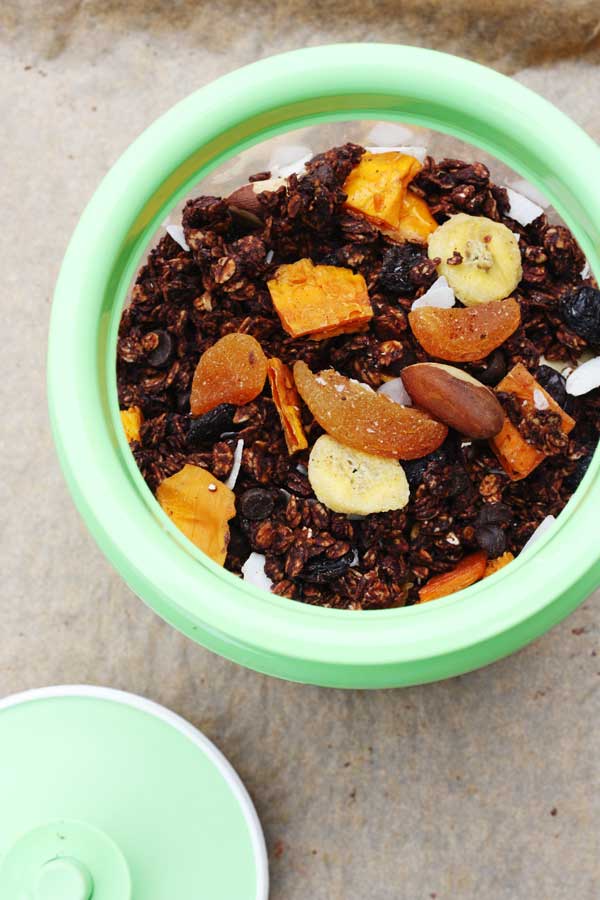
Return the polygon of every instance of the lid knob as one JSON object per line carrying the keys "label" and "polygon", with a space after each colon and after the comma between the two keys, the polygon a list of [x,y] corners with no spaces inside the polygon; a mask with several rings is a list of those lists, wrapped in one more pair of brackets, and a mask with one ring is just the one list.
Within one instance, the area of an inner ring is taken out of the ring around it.
{"label": "lid knob", "polygon": [[93,891],[93,882],[89,872],[78,860],[68,857],[61,857],[50,860],[40,868],[34,896],[36,900],[91,900]]}

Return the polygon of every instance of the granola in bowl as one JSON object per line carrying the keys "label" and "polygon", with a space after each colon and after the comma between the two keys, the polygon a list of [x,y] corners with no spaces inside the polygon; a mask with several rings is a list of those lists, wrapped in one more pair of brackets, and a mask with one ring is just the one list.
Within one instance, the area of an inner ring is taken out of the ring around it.
{"label": "granola in bowl", "polygon": [[283,597],[346,610],[397,607],[442,597],[499,570],[559,514],[585,474],[600,433],[600,293],[568,228],[549,222],[543,210],[492,182],[486,165],[453,159],[418,158],[399,149],[375,152],[347,143],[311,158],[302,172],[279,176],[260,172],[227,198],[201,196],[185,204],[181,227],[169,228],[140,271],[121,323],[117,352],[119,400],[126,433],[138,467],[164,510],[192,541],[229,570]]}

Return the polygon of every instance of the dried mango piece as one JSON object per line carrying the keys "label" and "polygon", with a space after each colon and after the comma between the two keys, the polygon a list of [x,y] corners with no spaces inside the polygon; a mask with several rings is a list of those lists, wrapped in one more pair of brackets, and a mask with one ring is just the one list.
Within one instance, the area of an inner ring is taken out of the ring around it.
{"label": "dried mango piece", "polygon": [[488,577],[501,569],[514,560],[514,556],[511,552],[507,551],[500,556],[487,562],[486,568],[483,577]]}
{"label": "dried mango piece", "polygon": [[409,323],[414,335],[429,355],[448,361],[464,362],[481,360],[498,347],[517,329],[521,321],[520,306],[515,299],[509,298],[502,301],[488,303],[469,308],[452,308],[422,307],[412,310],[409,314]]}
{"label": "dried mango piece", "polygon": [[[489,443],[504,469],[512,480],[520,480],[528,476],[546,457],[543,452],[530,444],[524,439],[515,425],[505,416],[504,423],[500,432]],[[542,387],[522,364],[518,363],[497,386],[495,390],[514,394],[522,401],[524,411],[536,409],[536,396],[544,398],[547,409],[560,415],[562,431],[567,435],[575,426],[575,422]]]}
{"label": "dried mango piece", "polygon": [[288,451],[290,455],[308,447],[308,443],[304,431],[301,418],[299,397],[296,389],[291,370],[279,358],[270,358],[268,362],[268,376],[274,402],[280,418]]}
{"label": "dried mango piece", "polygon": [[134,405],[125,410],[120,411],[121,420],[128,443],[137,442],[140,440],[140,429],[144,421],[143,413],[140,407]]}
{"label": "dried mango piece", "polygon": [[294,364],[294,377],[299,393],[315,418],[328,434],[341,443],[374,455],[403,459],[421,458],[439,447],[447,436],[448,428],[421,410],[400,405],[383,394],[374,392],[367,386],[347,378],[332,369],[314,375],[305,363],[299,361]]}
{"label": "dried mango piece", "polygon": [[277,270],[274,278],[267,283],[274,306],[280,318],[283,329],[294,338],[309,335],[316,341],[340,334],[363,330],[373,314],[364,277],[345,268],[325,265],[314,265],[310,259],[301,259],[294,263],[280,266]]}
{"label": "dried mango piece", "polygon": [[419,603],[423,603],[446,596],[469,586],[483,578],[486,571],[487,559],[485,552],[479,551],[463,558],[451,571],[432,577],[419,591]]}
{"label": "dried mango piece", "polygon": [[375,154],[366,152],[344,182],[343,190],[347,194],[346,207],[364,216],[390,237],[398,239],[425,242],[430,234],[439,226],[433,218],[425,201],[407,190],[409,184],[422,168],[421,164],[412,156],[396,151]]}
{"label": "dried mango piece", "polygon": [[206,470],[196,466],[186,464],[180,471],[166,479],[159,486],[155,495],[162,508],[182,532],[198,547],[217,563],[224,565],[229,539],[229,530],[228,521],[235,516],[235,495],[228,487],[213,476]]}
{"label": "dried mango piece", "polygon": [[267,374],[267,359],[258,341],[249,334],[233,333],[224,336],[202,354],[194,374],[190,399],[191,416],[197,417],[224,403],[243,405],[254,399],[263,389]]}

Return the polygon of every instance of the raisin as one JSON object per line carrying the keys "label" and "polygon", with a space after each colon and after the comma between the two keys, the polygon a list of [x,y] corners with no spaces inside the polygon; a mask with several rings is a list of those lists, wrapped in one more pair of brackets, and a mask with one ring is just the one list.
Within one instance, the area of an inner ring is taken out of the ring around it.
{"label": "raisin", "polygon": [[317,583],[323,583],[335,580],[344,574],[349,568],[354,559],[354,551],[352,550],[343,556],[337,559],[329,559],[323,556],[314,557],[307,562],[300,573],[297,577],[301,580]]}
{"label": "raisin", "polygon": [[484,384],[494,386],[498,384],[507,373],[507,364],[506,357],[502,350],[496,349],[484,360],[479,363],[472,364],[469,369],[476,378]]}
{"label": "raisin", "polygon": [[172,359],[174,351],[174,342],[173,337],[167,332],[162,330],[158,330],[154,332],[158,339],[157,345],[148,355],[146,359],[147,363],[153,367],[157,368],[161,368],[167,365]]}
{"label": "raisin", "polygon": [[476,527],[482,527],[493,526],[506,527],[512,522],[513,514],[511,510],[507,505],[500,502],[485,504],[479,511],[476,518]]}
{"label": "raisin", "polygon": [[190,391],[188,390],[186,391],[182,390],[177,392],[176,397],[176,408],[179,413],[189,413]]}
{"label": "raisin", "polygon": [[592,344],[600,344],[600,290],[589,286],[583,286],[562,296],[560,307],[563,319],[568,328]]}
{"label": "raisin", "polygon": [[437,450],[419,459],[406,461],[402,463],[409,485],[412,490],[416,489],[422,481],[425,471],[431,462],[443,465],[448,462],[448,455],[444,447]]}
{"label": "raisin", "polygon": [[480,548],[485,551],[490,558],[495,558],[502,555],[505,551],[506,547],[506,537],[502,528],[497,525],[491,525],[476,526],[475,533],[475,538]]}
{"label": "raisin", "polygon": [[396,246],[392,246],[384,253],[382,265],[379,276],[379,283],[385,290],[395,294],[410,294],[414,292],[417,286],[411,277],[411,268],[424,259],[423,249],[419,246],[407,243]]}
{"label": "raisin", "polygon": [[233,416],[236,410],[235,405],[223,403],[201,416],[191,419],[187,436],[187,443],[189,447],[194,448],[215,441],[225,432],[234,430]]}
{"label": "raisin", "polygon": [[239,499],[238,505],[239,513],[247,519],[257,520],[264,519],[270,515],[274,507],[274,499],[272,493],[265,489],[259,488],[250,488],[243,493]]}
{"label": "raisin", "polygon": [[559,406],[564,407],[567,398],[566,389],[566,380],[561,374],[551,367],[546,365],[540,365],[537,370],[535,377],[540,386],[546,390]]}
{"label": "raisin", "polygon": [[588,469],[594,454],[594,450],[590,449],[582,458],[577,461],[574,471],[564,478],[564,484],[569,491],[573,492],[576,490],[583,479]]}

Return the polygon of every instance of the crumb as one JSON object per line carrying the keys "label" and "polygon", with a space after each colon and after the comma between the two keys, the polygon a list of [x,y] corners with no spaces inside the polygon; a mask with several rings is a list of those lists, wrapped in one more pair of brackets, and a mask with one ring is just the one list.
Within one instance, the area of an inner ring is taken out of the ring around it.
{"label": "crumb", "polygon": [[577,627],[572,629],[572,634],[578,636],[579,636],[586,633],[586,631],[585,627]]}
{"label": "crumb", "polygon": [[550,815],[554,817],[557,815],[557,808],[555,807],[553,807],[550,812]]}
{"label": "crumb", "polygon": [[281,840],[276,840],[273,850],[273,853],[276,858],[281,858],[284,852],[285,848],[284,842]]}
{"label": "crumb", "polygon": [[349,796],[350,800],[353,801],[356,799],[356,788],[354,788],[350,791]]}

